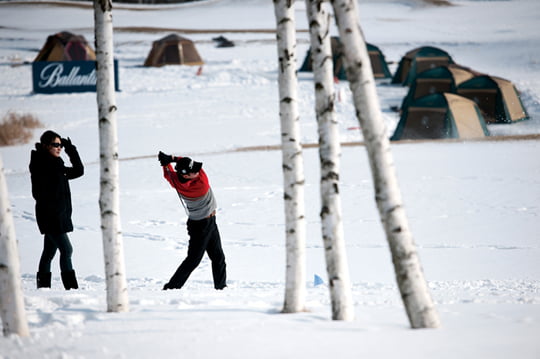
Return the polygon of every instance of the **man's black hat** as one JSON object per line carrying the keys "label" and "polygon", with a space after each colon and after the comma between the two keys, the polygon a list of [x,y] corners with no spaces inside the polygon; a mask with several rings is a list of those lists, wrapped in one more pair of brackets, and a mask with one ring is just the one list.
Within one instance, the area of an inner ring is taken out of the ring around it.
{"label": "man's black hat", "polygon": [[200,171],[202,167],[202,163],[200,162],[193,161],[191,158],[187,157],[183,157],[178,160],[177,160],[175,168],[177,172],[183,174],[196,173]]}

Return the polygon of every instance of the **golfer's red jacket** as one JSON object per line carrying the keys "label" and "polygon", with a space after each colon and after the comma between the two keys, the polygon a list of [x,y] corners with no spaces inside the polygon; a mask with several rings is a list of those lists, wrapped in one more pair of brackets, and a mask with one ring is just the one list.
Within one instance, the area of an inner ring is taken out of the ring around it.
{"label": "golfer's red jacket", "polygon": [[209,180],[204,170],[201,168],[200,172],[198,177],[192,180],[182,183],[178,178],[177,172],[173,168],[172,164],[168,164],[167,166],[163,166],[163,171],[164,177],[170,184],[174,188],[183,196],[192,199],[200,197],[206,195],[210,188]]}

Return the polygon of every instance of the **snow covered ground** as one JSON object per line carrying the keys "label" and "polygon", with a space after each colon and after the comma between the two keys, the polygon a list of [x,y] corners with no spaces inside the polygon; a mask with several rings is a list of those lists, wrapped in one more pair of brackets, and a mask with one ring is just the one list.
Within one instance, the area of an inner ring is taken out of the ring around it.
{"label": "snow covered ground", "polygon": [[[276,38],[272,33],[229,32],[225,29],[274,29],[273,3],[260,0],[215,0],[185,5],[150,6],[117,6],[114,10],[116,57],[119,61],[121,92],[117,92],[121,180],[122,221],[131,311],[125,314],[106,313],[104,271],[98,208],[99,169],[96,94],[32,95],[30,65],[12,66],[33,59],[49,34],[65,30],[81,34],[93,43],[93,13],[90,8],[0,1],[0,114],[10,110],[35,114],[48,128],[70,137],[77,146],[87,169],[84,177],[71,182],[74,210],[73,259],[81,290],[63,291],[56,257],[53,267],[53,287],[49,290],[35,290],[35,277],[42,244],[35,221],[28,169],[29,154],[43,129],[36,130],[33,143],[1,148],[19,244],[26,308],[31,331],[30,338],[0,338],[0,358],[137,358],[160,357],[209,358],[361,358],[540,358],[540,306],[540,168],[538,140],[405,143],[392,146],[405,205],[425,273],[442,322],[442,329],[411,331],[396,287],[390,257],[373,199],[373,190],[364,147],[343,146],[341,184],[344,225],[356,313],[354,322],[331,322],[328,287],[312,282],[314,274],[326,278],[319,217],[318,154],[313,147],[304,151],[306,173],[308,312],[296,314],[278,314],[283,302],[285,255],[280,151],[235,151],[246,147],[279,145]],[[511,80],[519,88],[531,120],[509,125],[489,125],[490,132],[497,135],[540,134],[540,34],[537,29],[540,7],[538,0],[481,1],[454,0],[451,7],[426,6],[414,0],[373,0],[361,2],[359,7],[365,38],[382,49],[393,70],[404,52],[425,44],[444,48],[459,64]],[[229,287],[223,292],[213,291],[209,261],[205,259],[181,291],[160,291],[185,255],[187,245],[186,216],[174,192],[162,178],[156,155],[159,150],[191,156],[205,163],[219,205],[218,220],[228,264]],[[206,64],[200,77],[193,67],[142,68],[153,41],[170,33],[170,29],[215,30],[185,36],[194,40]],[[302,138],[306,144],[317,142],[311,74],[301,73],[299,79]],[[343,142],[362,141],[346,81],[338,85],[342,97],[337,105]],[[399,119],[389,107],[399,105],[407,89],[380,81],[377,88],[390,135]],[[309,46],[307,32],[298,32],[298,57],[299,67]],[[216,48],[211,38],[222,34],[236,43],[234,48]],[[304,3],[297,4],[297,29],[307,30]],[[147,27],[143,32],[122,31],[127,27]]]}

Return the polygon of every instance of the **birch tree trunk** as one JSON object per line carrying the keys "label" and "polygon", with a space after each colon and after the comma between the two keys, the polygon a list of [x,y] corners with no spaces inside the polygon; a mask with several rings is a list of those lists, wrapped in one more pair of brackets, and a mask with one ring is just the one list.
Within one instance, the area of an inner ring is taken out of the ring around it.
{"label": "birch tree trunk", "polygon": [[100,155],[100,194],[99,203],[100,207],[107,293],[107,312],[121,312],[128,311],[129,307],[120,221],[119,204],[119,176],[118,153],[115,94],[113,47],[112,2],[108,0],[94,0],[95,29],[97,78],[97,98],[99,121]]}
{"label": "birch tree trunk", "polygon": [[3,162],[0,154],[0,315],[3,326],[3,333],[6,337],[11,334],[16,334],[20,336],[28,336],[29,332],[24,305],[24,300],[21,288],[20,266],[14,226],[8,194],[7,186],[4,174]]}
{"label": "birch tree trunk", "polygon": [[305,256],[306,226],[305,221],[303,156],[300,141],[296,68],[296,42],[294,8],[294,0],[274,0],[274,4],[277,27],[277,41],[279,68],[278,73],[282,154],[282,162],[284,186],[284,198],[286,233],[286,282],[284,306],[282,312],[287,313],[292,313],[305,310],[305,301],[306,293]]}
{"label": "birch tree trunk", "polygon": [[341,149],[339,135],[339,129],[334,106],[335,98],[335,92],[333,80],[333,64],[329,28],[330,15],[323,4],[324,0],[306,0],[306,7],[310,31],[311,57],[314,79],[316,116],[318,124],[319,140],[319,151],[321,174],[320,184],[321,200],[321,223],[332,309],[332,320],[354,320],[354,309],[343,230],[339,189],[339,177]]}
{"label": "birch tree trunk", "polygon": [[407,314],[412,328],[434,328],[439,326],[439,319],[425,280],[403,205],[395,171],[388,137],[377,96],[375,83],[367,50],[358,19],[356,0],[331,0],[333,6],[341,40],[344,46],[345,62],[347,75],[353,95],[353,99],[369,158],[375,191],[375,197],[381,219],[391,251],[397,281]]}

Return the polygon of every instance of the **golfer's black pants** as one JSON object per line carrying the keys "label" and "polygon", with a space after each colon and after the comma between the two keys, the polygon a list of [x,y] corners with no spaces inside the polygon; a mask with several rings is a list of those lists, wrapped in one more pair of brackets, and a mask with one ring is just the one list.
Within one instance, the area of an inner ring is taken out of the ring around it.
{"label": "golfer's black pants", "polygon": [[61,234],[44,234],[44,245],[39,264],[39,272],[46,273],[51,272],[51,263],[58,249],[60,253],[60,268],[62,272],[67,272],[73,270],[71,258],[72,257],[73,249],[69,239],[66,233]]}
{"label": "golfer's black pants", "polygon": [[226,285],[226,265],[219,232],[217,227],[215,215],[201,220],[188,220],[187,225],[188,233],[190,237],[187,256],[170,279],[168,285],[171,288],[181,288],[185,283],[194,269],[200,264],[205,252],[207,253],[211,261],[214,285],[215,289],[223,289]]}

